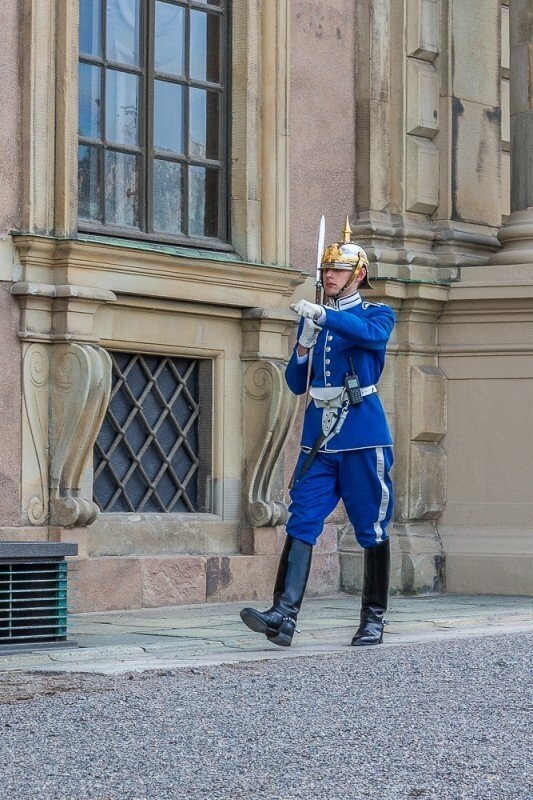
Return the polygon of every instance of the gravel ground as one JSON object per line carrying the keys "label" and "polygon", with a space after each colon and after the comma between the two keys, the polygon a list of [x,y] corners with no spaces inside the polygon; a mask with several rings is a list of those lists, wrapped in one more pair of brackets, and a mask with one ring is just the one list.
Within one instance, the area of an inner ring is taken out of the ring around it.
{"label": "gravel ground", "polygon": [[0,675],[0,797],[4,800],[360,800],[532,800],[531,634],[516,634],[349,651],[345,654],[112,677],[105,676],[16,673]]}

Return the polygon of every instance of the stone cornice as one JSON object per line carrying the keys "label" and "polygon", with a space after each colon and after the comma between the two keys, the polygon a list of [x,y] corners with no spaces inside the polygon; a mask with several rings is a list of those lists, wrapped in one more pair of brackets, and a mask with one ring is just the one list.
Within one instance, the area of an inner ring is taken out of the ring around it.
{"label": "stone cornice", "polygon": [[19,234],[14,239],[23,270],[23,282],[89,286],[102,291],[206,303],[242,308],[264,306],[283,306],[294,291],[308,276],[301,271],[289,267],[239,261],[229,254],[210,254],[205,251],[199,256],[191,253],[179,254],[168,248],[139,247],[134,243],[101,240],[65,239]]}

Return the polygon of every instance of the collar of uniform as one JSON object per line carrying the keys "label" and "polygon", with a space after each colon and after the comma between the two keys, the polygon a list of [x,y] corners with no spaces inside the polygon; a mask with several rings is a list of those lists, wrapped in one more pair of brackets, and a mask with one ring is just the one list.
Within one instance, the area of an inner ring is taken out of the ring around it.
{"label": "collar of uniform", "polygon": [[333,307],[338,310],[345,310],[354,306],[358,305],[362,303],[362,299],[359,292],[347,296],[334,301]]}

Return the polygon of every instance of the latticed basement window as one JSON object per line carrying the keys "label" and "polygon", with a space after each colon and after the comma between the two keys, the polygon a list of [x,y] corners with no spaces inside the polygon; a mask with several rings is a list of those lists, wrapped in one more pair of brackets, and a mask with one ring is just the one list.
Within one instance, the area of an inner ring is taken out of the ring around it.
{"label": "latticed basement window", "polygon": [[206,483],[210,460],[210,442],[211,362],[189,359],[114,352],[110,354],[113,364],[113,380],[109,407],[94,449],[94,499],[103,512],[193,512],[206,510],[207,487]]}

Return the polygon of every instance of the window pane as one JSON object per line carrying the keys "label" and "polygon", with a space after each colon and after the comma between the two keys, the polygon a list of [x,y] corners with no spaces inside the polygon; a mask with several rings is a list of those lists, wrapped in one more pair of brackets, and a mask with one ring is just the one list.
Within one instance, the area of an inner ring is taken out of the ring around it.
{"label": "window pane", "polygon": [[101,55],[101,5],[100,0],[80,0],[79,37],[79,49],[81,53],[92,55]]}
{"label": "window pane", "polygon": [[174,234],[182,233],[182,196],[183,192],[182,181],[182,165],[175,163],[155,159],[154,163],[153,176],[153,209],[154,219],[153,226],[156,231]]}
{"label": "window pane", "polygon": [[190,77],[199,80],[215,82],[219,82],[220,78],[220,37],[219,33],[220,23],[217,15],[191,10],[190,19]]}
{"label": "window pane", "polygon": [[100,161],[99,157],[100,151],[97,147],[81,146],[78,149],[78,213],[81,218],[95,220],[101,220],[102,216],[102,212],[100,186]]}
{"label": "window pane", "polygon": [[177,75],[184,75],[184,8],[157,1],[155,8],[155,32],[154,55],[154,66],[156,71]]}
{"label": "window pane", "polygon": [[154,148],[179,154],[183,152],[183,87],[169,82],[155,80],[154,85]]}
{"label": "window pane", "polygon": [[105,169],[105,213],[106,223],[122,226],[139,227],[138,210],[139,206],[138,189],[138,159],[135,155],[107,151]]}
{"label": "window pane", "polygon": [[218,232],[218,182],[219,176],[217,170],[194,166],[190,166],[189,171],[189,236],[216,237]]}
{"label": "window pane", "polygon": [[201,158],[218,159],[219,122],[218,105],[219,101],[218,94],[200,89],[190,89],[190,106],[189,155],[195,158]]}
{"label": "window pane", "polygon": [[207,3],[214,6],[220,7],[222,3],[222,0],[196,0],[197,4],[203,3]]}
{"label": "window pane", "polygon": [[107,0],[106,31],[106,55],[109,60],[121,62],[132,65],[139,65],[139,37],[140,23],[139,0]]}
{"label": "window pane", "polygon": [[95,138],[101,138],[101,68],[83,63],[79,63],[78,90],[78,128],[80,136]]}
{"label": "window pane", "polygon": [[130,145],[138,145],[139,141],[138,131],[139,79],[136,75],[109,69],[106,73],[106,139],[113,142]]}

